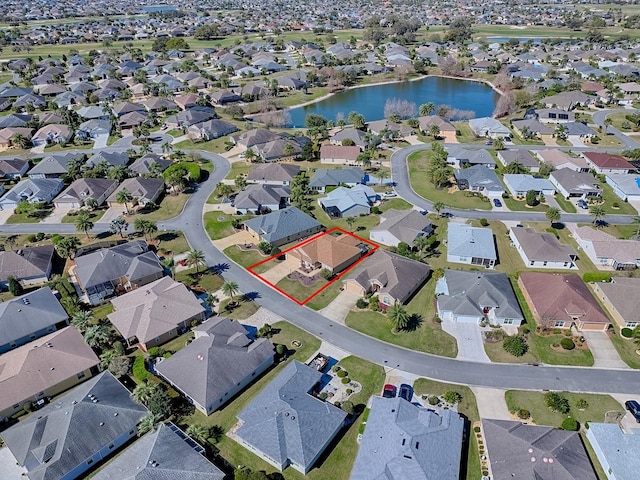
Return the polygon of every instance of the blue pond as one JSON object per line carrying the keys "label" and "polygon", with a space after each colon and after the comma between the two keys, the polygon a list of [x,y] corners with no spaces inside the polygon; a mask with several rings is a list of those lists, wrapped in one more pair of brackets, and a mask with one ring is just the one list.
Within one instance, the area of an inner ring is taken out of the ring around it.
{"label": "blue pond", "polygon": [[318,114],[330,120],[336,121],[340,115],[346,119],[350,111],[356,111],[362,114],[367,121],[379,120],[384,118],[384,108],[386,100],[395,98],[407,100],[419,105],[424,103],[433,102],[436,106],[445,104],[461,110],[472,110],[476,117],[492,116],[499,95],[485,83],[438,77],[427,77],[420,80],[369,86],[347,90],[310,105],[290,110],[292,127],[304,127],[306,115],[310,113]]}

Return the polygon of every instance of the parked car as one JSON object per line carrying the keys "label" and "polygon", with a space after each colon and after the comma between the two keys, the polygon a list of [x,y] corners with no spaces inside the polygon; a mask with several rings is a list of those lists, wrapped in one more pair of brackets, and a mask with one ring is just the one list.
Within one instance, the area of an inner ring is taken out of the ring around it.
{"label": "parked car", "polygon": [[587,209],[589,208],[585,200],[581,199],[577,201],[577,203],[579,207],[583,209]]}
{"label": "parked car", "polygon": [[389,191],[391,192],[384,192],[382,195],[382,196],[388,198],[395,197],[398,195],[393,191]]}
{"label": "parked car", "polygon": [[493,141],[491,140],[487,140],[485,143],[485,145],[489,145],[487,146],[493,145]]}
{"label": "parked car", "polygon": [[631,413],[636,420],[636,422],[640,423],[640,403],[634,400],[630,400],[625,402],[625,406],[627,410]]}
{"label": "parked car", "polygon": [[385,384],[383,388],[383,392],[382,396],[385,398],[395,398],[396,396],[396,388],[394,385],[390,384]]}
{"label": "parked car", "polygon": [[502,207],[502,202],[498,199],[493,199],[493,203],[495,207]]}
{"label": "parked car", "polygon": [[429,214],[428,213],[428,211],[426,210],[420,210],[419,213],[424,216],[425,215]]}
{"label": "parked car", "polygon": [[400,387],[398,396],[410,402],[412,398],[413,392],[411,385],[405,384],[401,384]]}

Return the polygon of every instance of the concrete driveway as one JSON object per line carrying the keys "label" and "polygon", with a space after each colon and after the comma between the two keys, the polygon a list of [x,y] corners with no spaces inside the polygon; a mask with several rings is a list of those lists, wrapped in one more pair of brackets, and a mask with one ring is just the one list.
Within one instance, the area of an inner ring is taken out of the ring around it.
{"label": "concrete driveway", "polygon": [[218,249],[223,250],[231,246],[241,244],[254,243],[255,239],[251,235],[250,233],[245,230],[243,230],[234,234],[219,240],[213,242]]}
{"label": "concrete driveway", "polygon": [[2,472],[1,476],[3,480],[20,480],[26,478],[25,474],[26,470],[18,465],[16,459],[8,448],[6,447],[0,449],[0,472]]}
{"label": "concrete driveway", "polygon": [[460,323],[446,320],[441,323],[443,330],[456,338],[458,347],[458,354],[456,358],[464,360],[482,363],[492,363],[486,354],[484,349],[483,342],[482,330],[480,326],[473,324]]}
{"label": "concrete driveway", "polygon": [[4,225],[9,217],[14,214],[13,213],[13,209],[8,209],[4,210],[0,210],[0,225]]}
{"label": "concrete driveway", "polygon": [[339,293],[339,294],[332,302],[323,309],[318,312],[328,319],[339,323],[344,324],[346,317],[353,307],[354,307],[357,300],[360,296],[352,292],[344,290]]}
{"label": "concrete driveway", "polygon": [[76,210],[75,208],[64,206],[66,207],[58,207],[54,208],[54,209],[50,215],[43,219],[40,223],[53,224],[61,223],[63,218],[71,211]]}
{"label": "concrete driveway", "polygon": [[106,148],[108,143],[109,135],[107,134],[100,134],[95,137],[94,142],[94,149]]}
{"label": "concrete driveway", "polygon": [[109,224],[114,219],[120,216],[123,216],[126,210],[125,207],[111,207],[107,209],[107,210],[97,223],[104,223]]}
{"label": "concrete driveway", "polygon": [[594,367],[603,368],[616,368],[627,369],[629,368],[627,364],[621,360],[613,344],[605,332],[591,331],[582,331],[582,335],[587,339],[587,343],[594,357]]}
{"label": "concrete driveway", "polygon": [[481,418],[504,420],[512,420],[511,416],[508,409],[505,398],[505,391],[501,389],[497,389],[480,387],[470,387],[476,397],[479,414]]}
{"label": "concrete driveway", "polygon": [[292,264],[287,261],[271,261],[266,264],[266,266],[270,266],[272,267],[267,271],[259,275],[272,284],[275,285],[286,276],[292,272],[295,268]]}

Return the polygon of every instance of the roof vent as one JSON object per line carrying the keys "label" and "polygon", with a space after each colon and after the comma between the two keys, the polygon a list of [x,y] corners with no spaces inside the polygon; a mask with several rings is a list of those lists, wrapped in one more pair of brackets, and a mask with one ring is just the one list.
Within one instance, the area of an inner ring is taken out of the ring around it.
{"label": "roof vent", "polygon": [[51,342],[47,342],[46,346],[49,348],[52,348],[53,346]]}
{"label": "roof vent", "polygon": [[31,303],[29,298],[26,298],[26,297],[22,299],[24,304],[27,305],[29,305]]}
{"label": "roof vent", "polygon": [[92,403],[98,403],[98,399],[96,398],[95,397],[92,401]]}
{"label": "roof vent", "polygon": [[53,371],[55,370],[55,367],[51,367],[50,370]]}
{"label": "roof vent", "polygon": [[295,416],[291,416],[291,419],[294,420],[295,420]]}
{"label": "roof vent", "polygon": [[113,416],[116,417],[118,416],[118,412],[115,412]]}
{"label": "roof vent", "polygon": [[106,424],[104,422],[100,422],[99,424],[100,426],[104,426]]}
{"label": "roof vent", "polygon": [[78,402],[75,400],[73,400],[72,403],[72,405],[76,405]]}

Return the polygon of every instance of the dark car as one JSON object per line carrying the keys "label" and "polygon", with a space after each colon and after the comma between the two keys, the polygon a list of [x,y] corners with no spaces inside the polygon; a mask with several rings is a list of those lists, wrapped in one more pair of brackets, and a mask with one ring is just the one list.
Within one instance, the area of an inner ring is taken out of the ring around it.
{"label": "dark car", "polygon": [[636,422],[640,423],[640,404],[636,401],[634,400],[630,400],[625,402],[625,406],[627,410],[631,413],[636,420]]}
{"label": "dark car", "polygon": [[502,202],[498,199],[493,199],[493,203],[495,207],[502,207]]}
{"label": "dark car", "polygon": [[394,385],[390,384],[386,384],[383,388],[383,392],[382,396],[385,398],[395,398],[396,396],[396,388]]}
{"label": "dark car", "polygon": [[579,207],[583,209],[587,209],[589,208],[587,203],[583,199],[579,199],[577,203]]}
{"label": "dark car", "polygon": [[407,384],[401,384],[399,391],[399,397],[404,399],[410,402],[412,398],[413,392],[413,390],[411,386]]}

